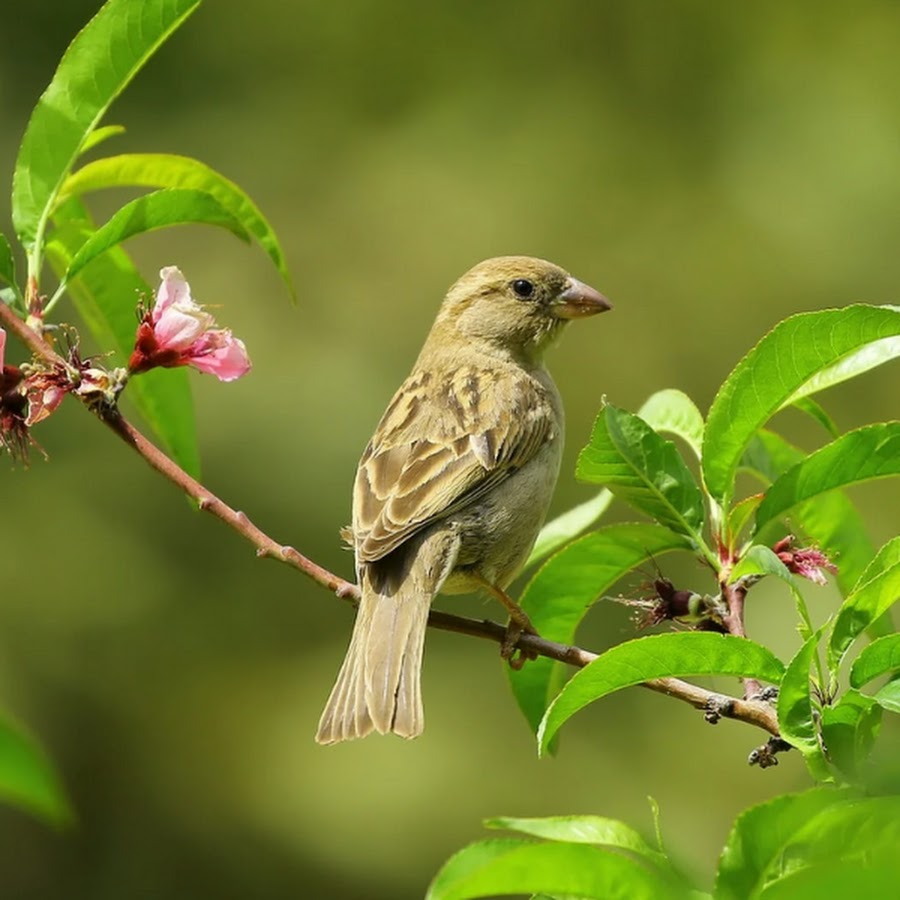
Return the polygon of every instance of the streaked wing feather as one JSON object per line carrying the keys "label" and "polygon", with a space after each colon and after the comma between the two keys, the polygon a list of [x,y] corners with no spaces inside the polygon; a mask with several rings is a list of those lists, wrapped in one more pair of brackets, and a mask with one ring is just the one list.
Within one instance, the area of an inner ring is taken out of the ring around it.
{"label": "streaked wing feather", "polygon": [[543,386],[520,370],[483,372],[465,368],[456,371],[443,390],[429,389],[429,373],[414,373],[401,387],[390,404],[360,462],[354,490],[354,536],[358,563],[381,559],[427,525],[473,502],[531,459],[554,432],[553,406]]}

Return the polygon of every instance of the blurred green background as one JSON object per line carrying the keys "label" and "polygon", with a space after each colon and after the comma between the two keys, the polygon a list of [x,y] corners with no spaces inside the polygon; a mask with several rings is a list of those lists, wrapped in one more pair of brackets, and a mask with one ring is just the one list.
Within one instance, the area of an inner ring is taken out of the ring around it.
{"label": "blurred green background", "polygon": [[[129,247],[150,282],[162,265],[179,264],[198,298],[246,340],[255,364],[252,376],[230,386],[194,377],[205,482],[277,538],[349,577],[352,557],[339,547],[356,460],[392,392],[407,373],[447,285],[481,258],[504,252],[552,258],[612,298],[614,313],[573,327],[550,362],[568,409],[568,449],[554,511],[591,496],[570,474],[602,397],[634,410],[656,389],[679,386],[706,409],[721,379],[763,332],[788,313],[856,302],[896,302],[900,263],[900,6],[893,3],[540,2],[427,4],[358,0],[343,3],[209,0],[146,68],[106,118],[129,129],[104,151],[151,150],[196,155],[249,190],[282,238],[300,295],[294,308],[265,256],[221,233],[187,228],[136,240]],[[565,731],[558,758],[539,762],[493,646],[440,631],[429,634],[424,677],[428,727],[420,741],[376,740],[320,749],[311,738],[349,637],[352,610],[287,568],[264,562],[216,521],[199,513],[72,402],[36,434],[51,458],[16,471],[0,460],[0,704],[29,725],[58,763],[79,814],[77,828],[61,834],[0,806],[0,896],[14,898],[415,898],[448,855],[479,836],[484,816],[589,812],[619,817],[650,831],[649,794],[659,801],[667,846],[701,882],[708,882],[732,818],[745,806],[809,783],[796,754],[764,773],[744,761],[763,734],[728,721],[711,730],[690,708],[640,690],[623,691],[578,716]],[[5,11],[0,69],[0,171],[9,179],[27,116],[69,40],[98,6],[93,0],[36,1]],[[843,428],[897,415],[897,371],[888,367],[823,396]],[[788,594],[764,585],[750,598],[748,629],[787,658],[798,646]],[[897,530],[898,491],[884,482],[854,492],[878,544]],[[597,651],[633,634],[626,610],[601,603],[581,639]],[[663,569],[681,587],[710,587],[699,565],[663,559]],[[784,414],[780,424],[791,438],[813,448],[825,435],[796,415]],[[808,591],[820,622],[839,600],[832,587]],[[498,618],[486,601],[450,599],[443,607]],[[120,198],[105,196],[93,205],[102,219]],[[9,206],[2,196],[0,222],[9,234]],[[622,589],[640,593],[640,575]]]}

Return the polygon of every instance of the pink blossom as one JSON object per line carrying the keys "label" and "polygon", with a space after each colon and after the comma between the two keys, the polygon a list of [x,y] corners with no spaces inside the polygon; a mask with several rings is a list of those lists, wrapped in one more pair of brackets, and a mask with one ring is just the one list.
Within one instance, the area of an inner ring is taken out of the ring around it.
{"label": "pink blossom", "polygon": [[137,330],[135,346],[128,367],[132,375],[157,367],[170,367],[189,365],[202,372],[215,375],[222,381],[232,381],[249,372],[251,365],[244,343],[233,336],[230,330],[215,328],[215,319],[192,299],[190,287],[177,267],[171,266],[160,270],[161,282],[153,309],[145,314]]}

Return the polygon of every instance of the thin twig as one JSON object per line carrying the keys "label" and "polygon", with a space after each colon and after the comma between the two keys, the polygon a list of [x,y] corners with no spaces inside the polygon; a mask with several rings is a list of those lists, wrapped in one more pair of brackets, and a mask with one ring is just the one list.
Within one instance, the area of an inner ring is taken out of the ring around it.
{"label": "thin twig", "polygon": [[[747,585],[739,580],[731,584],[723,583],[721,586],[722,594],[727,604],[728,612],[723,621],[730,634],[743,638],[747,637],[744,620],[744,609],[747,591]],[[745,700],[759,696],[762,691],[762,686],[758,679],[751,678],[742,679]]]}
{"label": "thin twig", "polygon": [[[94,406],[88,408],[152,467],[197,503],[199,508],[215,516],[251,543],[260,557],[271,558],[290,565],[342,599],[357,601],[360,595],[357,586],[317,564],[292,547],[278,543],[258,527],[243,512],[235,510],[186,472],[117,412]],[[676,678],[661,678],[644,682],[641,686],[675,698],[708,712],[714,709],[714,718],[724,717],[742,721],[763,729],[773,736],[779,735],[775,711],[769,704],[759,700],[734,698],[714,693]],[[477,620],[432,609],[429,615],[429,625],[436,628],[477,637],[502,644],[507,634],[506,626],[487,620]],[[596,654],[581,648],[553,642],[536,635],[522,634],[516,645],[517,649],[581,668],[598,658]],[[19,338],[34,355],[51,364],[66,363],[39,334],[0,301],[0,323]],[[744,591],[733,587],[726,590],[730,614],[739,629],[730,633],[743,635],[742,603]]]}

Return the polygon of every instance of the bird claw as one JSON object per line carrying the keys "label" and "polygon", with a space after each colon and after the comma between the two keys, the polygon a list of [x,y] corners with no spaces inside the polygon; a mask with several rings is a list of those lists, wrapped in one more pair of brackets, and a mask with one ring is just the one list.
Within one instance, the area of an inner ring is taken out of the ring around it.
{"label": "bird claw", "polygon": [[506,630],[506,634],[500,646],[500,654],[502,659],[506,660],[513,670],[518,671],[522,669],[526,661],[537,659],[538,654],[534,652],[517,648],[516,646],[522,634],[530,634],[537,635],[537,631],[529,624],[525,626],[511,619]]}

